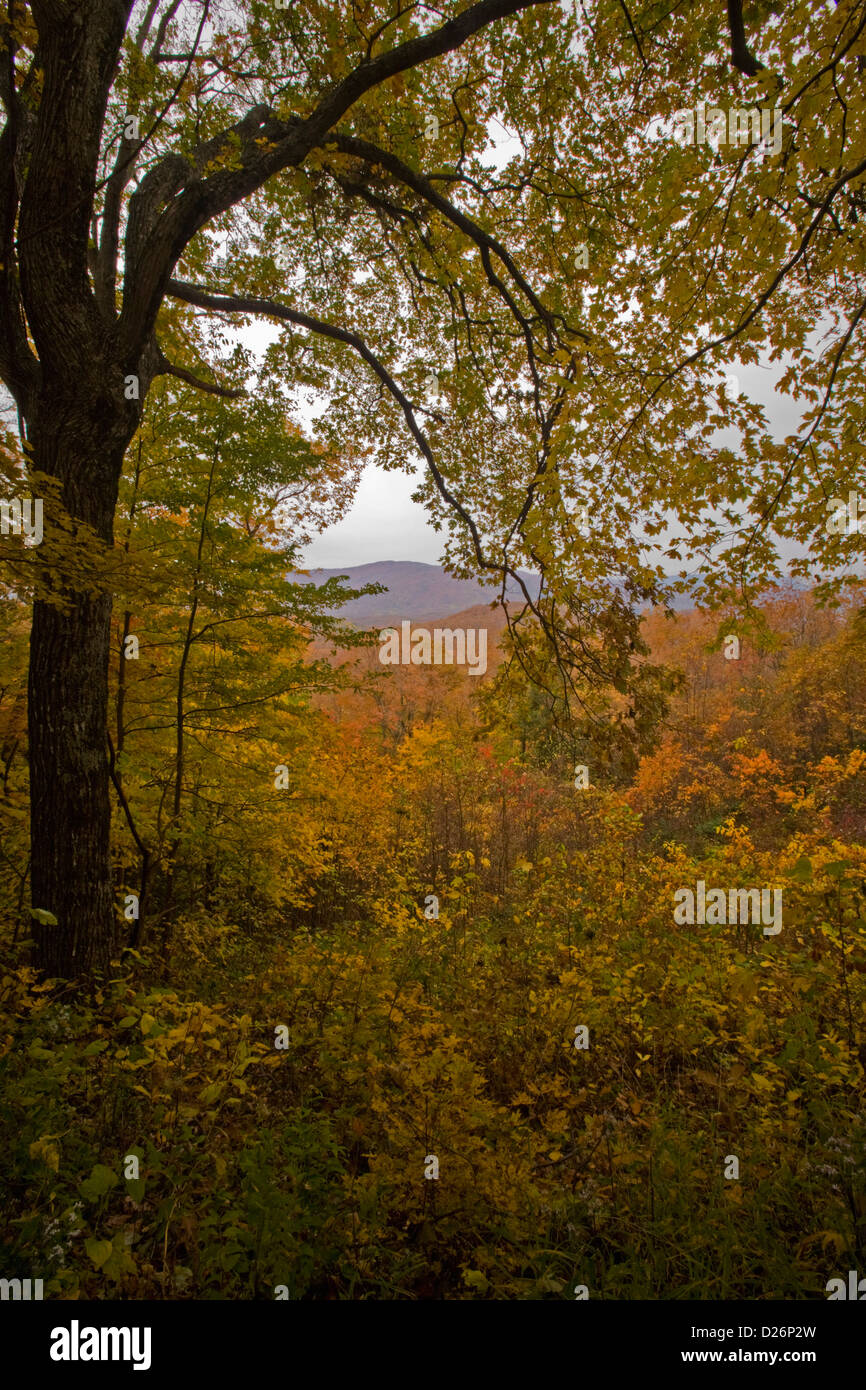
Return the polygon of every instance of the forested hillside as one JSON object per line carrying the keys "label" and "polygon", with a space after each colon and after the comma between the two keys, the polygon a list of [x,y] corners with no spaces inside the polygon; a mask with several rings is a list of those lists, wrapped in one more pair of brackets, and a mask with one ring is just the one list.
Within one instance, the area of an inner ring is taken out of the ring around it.
{"label": "forested hillside", "polygon": [[[241,673],[230,649],[198,654],[187,678],[197,710],[235,698],[233,714],[192,720],[180,816],[168,838],[164,805],[178,748],[168,711],[176,693],[189,605],[179,584],[167,628],[141,649],[121,759],[122,784],[156,873],[113,978],[92,994],[38,983],[12,912],[4,950],[2,1143],[12,1178],[5,1220],[5,1270],[27,1261],[48,1272],[50,1292],[94,1298],[273,1297],[279,1286],[292,1298],[551,1298],[583,1283],[596,1297],[822,1297],[827,1278],[864,1258],[864,1122],[866,635],[858,609],[817,610],[809,594],[781,594],[766,606],[766,639],[729,662],[714,644],[713,622],[694,613],[644,620],[652,655],[682,674],[652,748],[624,762],[588,728],[582,748],[590,786],[574,786],[574,756],[543,699],[498,656],[480,683],[457,668],[382,668],[371,654],[331,653],[344,688],[324,695],[318,666],[246,631]],[[776,937],[753,925],[676,926],[674,892],[697,883],[782,887],[784,924]],[[19,668],[1,707],[9,829],[2,840],[5,902],[20,901],[26,849]],[[117,900],[140,889],[141,855],[119,805],[114,830]],[[308,688],[251,720],[248,704],[277,674]],[[6,634],[23,655],[24,614]]]}

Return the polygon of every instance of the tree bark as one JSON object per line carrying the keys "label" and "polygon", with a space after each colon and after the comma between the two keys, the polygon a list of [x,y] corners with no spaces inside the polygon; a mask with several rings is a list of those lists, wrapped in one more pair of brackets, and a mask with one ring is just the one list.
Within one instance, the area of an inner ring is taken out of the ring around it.
{"label": "tree bark", "polygon": [[107,970],[115,942],[109,854],[110,803],[105,741],[108,690],[107,673],[111,603],[110,595],[93,598],[78,595],[67,612],[41,601],[34,605],[29,668],[32,879],[32,905],[54,913],[58,926],[34,925],[38,967],[50,975],[70,976]]}
{"label": "tree bark", "polygon": [[[41,598],[34,603],[28,680],[32,866],[31,897],[33,908],[47,910],[57,918],[56,926],[34,922],[37,967],[47,974],[68,977],[106,972],[118,941],[119,919],[114,909],[110,868],[111,809],[107,750],[108,680],[112,599],[109,592],[83,592],[68,573],[60,585],[45,564],[44,584],[51,586],[57,603]],[[136,423],[131,411],[124,409],[122,392],[91,391],[91,382],[81,382],[64,407],[43,397],[33,440],[32,466],[60,480],[64,507],[75,521],[87,523],[108,547],[113,543],[113,518],[125,448]]]}

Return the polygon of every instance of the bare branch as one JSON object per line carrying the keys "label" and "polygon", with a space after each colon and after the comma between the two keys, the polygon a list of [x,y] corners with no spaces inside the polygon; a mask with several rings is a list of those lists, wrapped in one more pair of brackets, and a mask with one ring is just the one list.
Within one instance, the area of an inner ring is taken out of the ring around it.
{"label": "bare branch", "polygon": [[636,31],[632,17],[625,0],[619,0],[620,6],[624,13],[630,30],[642,62],[644,71],[648,70],[648,66],[639,35]]}
{"label": "bare branch", "polygon": [[149,0],[148,8],[143,18],[135,37],[135,45],[141,52],[148,37],[154,16],[158,8],[159,0]]}
{"label": "bare branch", "polygon": [[169,25],[183,2],[183,0],[173,0],[160,21],[155,40],[149,56],[153,60],[158,59],[162,43],[164,42]]}

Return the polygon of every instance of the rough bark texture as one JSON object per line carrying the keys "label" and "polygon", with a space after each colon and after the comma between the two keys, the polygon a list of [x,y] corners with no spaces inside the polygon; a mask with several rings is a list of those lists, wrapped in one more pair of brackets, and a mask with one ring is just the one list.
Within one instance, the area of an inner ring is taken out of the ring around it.
{"label": "rough bark texture", "polygon": [[107,692],[105,665],[109,638],[110,598],[81,598],[67,614],[42,602],[34,606],[29,673],[32,861],[32,903],[55,914],[59,926],[34,926],[38,966],[49,974],[66,976],[107,969],[114,940],[108,844],[110,813],[107,766],[103,750]]}
{"label": "rough bark texture", "polygon": [[[68,584],[56,593],[63,606],[40,600],[34,606],[30,648],[29,695],[31,793],[32,903],[57,917],[57,926],[34,923],[38,967],[49,974],[68,976],[106,971],[117,940],[117,920],[112,897],[109,845],[111,813],[106,743],[111,594],[81,593]],[[119,475],[131,426],[113,392],[94,392],[89,380],[65,411],[43,405],[34,442],[34,465],[62,481],[64,505],[73,517],[88,524],[110,546]],[[107,382],[122,385],[120,374],[106,371]]]}
{"label": "rough bark texture", "polygon": [[[121,362],[112,320],[101,313],[89,284],[88,243],[103,118],[130,7],[124,0],[94,0],[83,7],[42,0],[33,5],[45,82],[37,115],[26,130],[19,119],[11,121],[21,156],[26,132],[27,168],[18,178],[20,209],[15,240],[22,300],[38,362],[19,344],[14,357],[22,385],[17,397],[27,428],[31,466],[59,481],[62,501],[73,522],[86,522],[109,547],[113,540],[113,518],[124,451],[137,423],[139,404],[125,400],[124,375],[139,368]],[[31,902],[58,918],[55,926],[34,923],[37,965],[47,973],[65,976],[90,974],[107,969],[115,942],[116,929],[110,877],[110,799],[106,741],[111,595],[77,591],[75,576],[53,576],[46,563],[39,580],[58,602],[39,600],[34,605],[29,668],[29,732],[31,799]]]}

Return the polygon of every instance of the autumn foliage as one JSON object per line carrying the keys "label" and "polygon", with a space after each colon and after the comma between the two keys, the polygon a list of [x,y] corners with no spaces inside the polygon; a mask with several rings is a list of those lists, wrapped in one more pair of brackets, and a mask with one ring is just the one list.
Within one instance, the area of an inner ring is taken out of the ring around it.
{"label": "autumn foliage", "polygon": [[[866,27],[861,3],[619,0],[327,0],[19,0],[0,14],[0,1137],[5,1169],[0,1276],[43,1278],[46,1297],[143,1299],[470,1300],[821,1298],[830,1279],[866,1268],[866,828],[864,300]],[[309,543],[348,512],[370,468],[410,478],[448,574],[497,586],[502,603],[457,616],[490,638],[487,673],[381,665],[375,635],[341,621],[342,604],[380,592],[301,572]],[[676,895],[699,886],[782,895],[782,927],[676,919]],[[30,501],[40,504],[39,542],[19,524]]]}
{"label": "autumn foliage", "polygon": [[[499,665],[478,697],[466,677],[442,672],[434,711],[414,671],[383,674],[343,649],[328,668],[343,689],[304,695],[305,713],[277,704],[250,734],[241,715],[197,734],[179,827],[160,842],[163,768],[172,762],[172,732],[158,723],[161,682],[175,682],[186,617],[179,593],[162,642],[142,651],[152,666],[125,749],[123,774],[141,838],[154,849],[149,914],[139,940],[95,993],[35,978],[16,909],[26,783],[14,686],[3,699],[8,825],[2,844],[7,909],[2,991],[2,1141],[12,1176],[4,1220],[4,1273],[27,1261],[50,1273],[48,1291],[77,1297],[270,1298],[283,1285],[291,1298],[563,1298],[581,1283],[602,1298],[821,1297],[828,1277],[863,1260],[866,1219],[863,1107],[866,962],[862,672],[866,643],[858,609],[821,610],[795,590],[767,601],[768,644],[729,663],[713,646],[714,622],[696,612],[644,618],[650,649],[683,674],[666,719],[635,770],[574,789],[561,732],[548,728],[543,766],[525,728],[541,722]],[[697,880],[783,888],[784,931],[770,939],[756,926],[674,926],[673,892]],[[137,883],[136,847],[118,808],[115,849],[120,889]],[[223,682],[253,680],[234,655],[219,651]],[[291,745],[292,786],[277,791],[271,770]],[[191,672],[197,699],[216,677],[203,662]],[[140,1157],[140,1180],[123,1178],[128,1154]],[[740,1180],[725,1180],[728,1155],[740,1158]],[[439,1180],[424,1179],[425,1159],[437,1155]]]}

